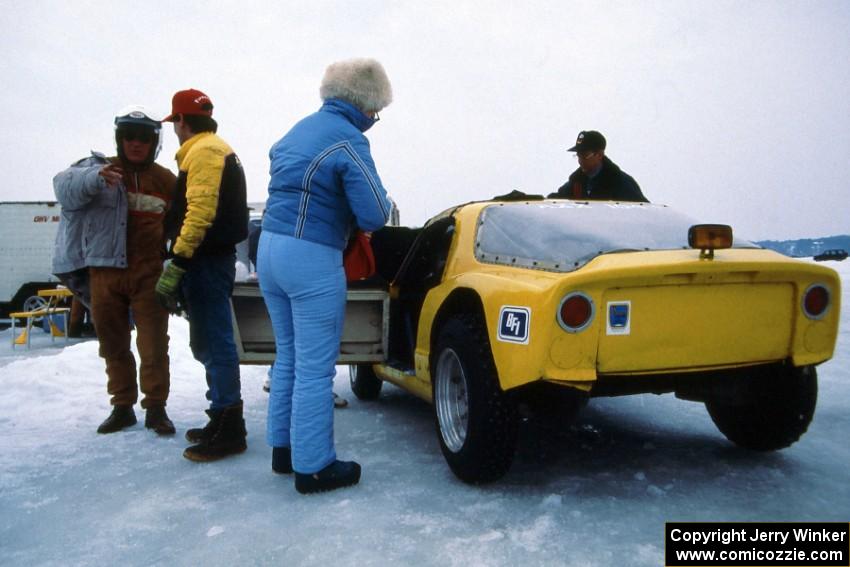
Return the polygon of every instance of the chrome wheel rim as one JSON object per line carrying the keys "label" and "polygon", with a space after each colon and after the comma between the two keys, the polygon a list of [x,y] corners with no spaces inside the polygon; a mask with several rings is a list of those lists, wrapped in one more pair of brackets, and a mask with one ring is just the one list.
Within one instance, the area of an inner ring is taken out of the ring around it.
{"label": "chrome wheel rim", "polygon": [[469,416],[468,409],[468,395],[466,378],[463,367],[457,354],[451,348],[447,348],[440,355],[437,365],[435,395],[435,403],[438,421],[443,441],[450,451],[457,452],[461,449],[467,437]]}

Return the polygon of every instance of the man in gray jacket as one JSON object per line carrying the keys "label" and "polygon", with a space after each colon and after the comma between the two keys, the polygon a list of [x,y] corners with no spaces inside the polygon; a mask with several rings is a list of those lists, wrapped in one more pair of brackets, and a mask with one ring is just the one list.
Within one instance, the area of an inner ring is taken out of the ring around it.
{"label": "man in gray jacket", "polygon": [[130,312],[137,329],[137,347],[141,360],[138,372],[143,397],[141,405],[146,411],[145,426],[164,436],[176,431],[165,411],[170,385],[167,324],[169,315],[156,300],[154,288],[161,273],[165,250],[164,216],[169,206],[177,179],[169,170],[154,163],[161,144],[161,124],[143,107],[133,106],[120,111],[114,120],[118,156],[110,158],[96,153],[77,162],[54,177],[54,191],[62,209],[54,255],[53,270],[70,289],[90,303],[92,316],[99,342],[99,354],[106,362],[107,388],[114,410],[98,428],[98,433],[113,433],[137,423],[133,407],[138,398],[136,361],[130,347]]}

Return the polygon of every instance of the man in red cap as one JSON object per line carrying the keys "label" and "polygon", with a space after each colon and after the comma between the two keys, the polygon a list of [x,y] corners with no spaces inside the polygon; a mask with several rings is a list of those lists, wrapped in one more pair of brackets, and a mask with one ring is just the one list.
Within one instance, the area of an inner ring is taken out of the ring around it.
{"label": "man in red cap", "polygon": [[195,358],[204,365],[208,387],[206,397],[210,400],[209,421],[205,427],[187,430],[186,439],[194,444],[184,451],[184,457],[194,461],[213,461],[247,449],[238,357],[234,340],[229,300],[233,290],[235,275],[235,244],[248,237],[248,213],[245,176],[239,159],[230,146],[216,134],[218,123],[212,118],[213,104],[207,95],[195,88],[176,92],[172,100],[172,113],[163,120],[171,122],[181,145],[176,155],[179,172],[173,204],[166,222],[172,242],[171,255],[156,286],[157,299],[172,313],[186,309],[190,323],[190,344]]}
{"label": "man in red cap", "polygon": [[580,167],[571,174],[567,182],[549,197],[585,200],[602,200],[648,202],[634,179],[622,170],[605,155],[606,140],[600,132],[590,130],[580,132],[575,145],[567,150],[575,153]]}

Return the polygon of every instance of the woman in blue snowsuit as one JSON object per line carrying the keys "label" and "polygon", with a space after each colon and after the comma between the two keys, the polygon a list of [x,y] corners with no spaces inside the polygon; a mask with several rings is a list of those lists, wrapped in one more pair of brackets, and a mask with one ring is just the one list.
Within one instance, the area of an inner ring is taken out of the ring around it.
{"label": "woman in blue snowsuit", "polygon": [[392,208],[377,173],[364,132],[378,120],[377,113],[392,101],[391,85],[381,64],[372,59],[351,59],[328,66],[319,92],[324,102],[319,111],[301,120],[270,149],[271,178],[257,257],[259,282],[275,332],[277,356],[273,369],[269,402],[267,440],[273,448],[272,468],[279,473],[295,472],[295,488],[302,493],[322,491],[356,484],[360,477],[360,465],[337,460],[334,446],[332,386],[341,337],[346,295],[346,281],[341,258],[351,230],[375,231],[386,224]]}

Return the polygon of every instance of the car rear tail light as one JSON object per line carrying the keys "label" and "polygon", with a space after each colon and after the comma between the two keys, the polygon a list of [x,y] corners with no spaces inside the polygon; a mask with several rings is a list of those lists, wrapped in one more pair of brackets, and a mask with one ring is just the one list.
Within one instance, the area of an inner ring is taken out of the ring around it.
{"label": "car rear tail light", "polygon": [[827,310],[830,304],[830,294],[827,288],[820,284],[812,284],[804,293],[802,305],[804,313],[811,319],[819,319],[823,317]]}
{"label": "car rear tail light", "polygon": [[595,312],[594,304],[590,297],[582,292],[573,292],[564,297],[559,307],[557,317],[559,323],[563,329],[569,332],[574,333],[581,331],[589,325],[593,319]]}

